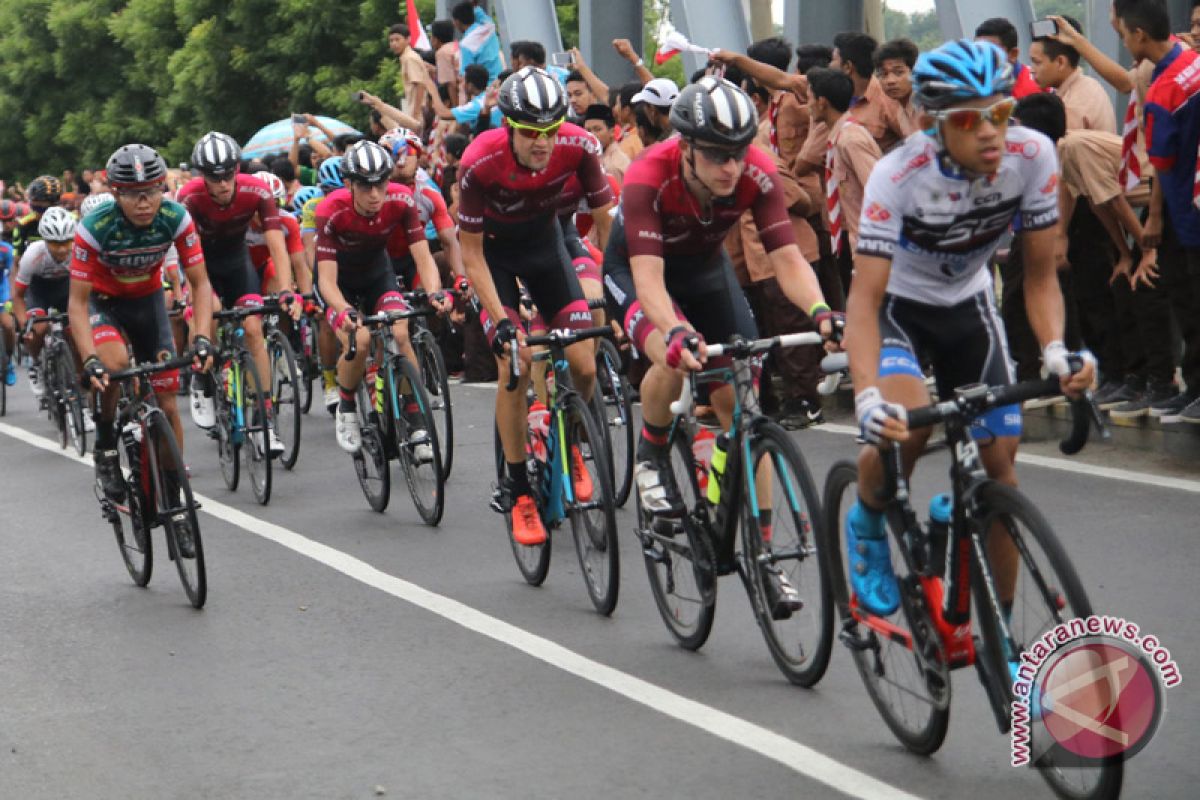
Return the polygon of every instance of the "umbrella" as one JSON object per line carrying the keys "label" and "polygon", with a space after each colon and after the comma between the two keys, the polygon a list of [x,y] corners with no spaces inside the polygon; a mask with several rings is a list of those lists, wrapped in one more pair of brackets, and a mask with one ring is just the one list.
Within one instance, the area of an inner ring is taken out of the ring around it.
{"label": "umbrella", "polygon": [[[243,148],[243,158],[260,158],[268,155],[285,153],[290,150],[293,138],[292,118],[288,117],[266,125],[253,135]],[[336,136],[345,133],[359,134],[360,132],[339,120],[319,115],[317,119]],[[324,133],[314,127],[313,132],[315,137],[328,141]]]}

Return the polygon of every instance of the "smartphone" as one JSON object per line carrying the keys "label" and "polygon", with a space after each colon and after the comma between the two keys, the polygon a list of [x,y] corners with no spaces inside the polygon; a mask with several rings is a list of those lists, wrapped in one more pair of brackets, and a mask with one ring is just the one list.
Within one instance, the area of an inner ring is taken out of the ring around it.
{"label": "smartphone", "polygon": [[1058,30],[1057,23],[1051,19],[1043,19],[1032,22],[1030,26],[1031,38],[1035,39],[1049,37],[1057,34]]}
{"label": "smartphone", "polygon": [[360,91],[356,91],[351,94],[353,102],[362,102],[364,96],[364,92]]}
{"label": "smartphone", "polygon": [[566,67],[573,63],[573,55],[569,52],[556,52],[551,55],[551,64],[555,66]]}
{"label": "smartphone", "polygon": [[185,162],[180,162],[178,165],[178,169],[182,172],[189,172],[189,165]]}
{"label": "smartphone", "polygon": [[303,114],[299,114],[293,113],[291,119],[294,124],[307,124],[307,117]]}

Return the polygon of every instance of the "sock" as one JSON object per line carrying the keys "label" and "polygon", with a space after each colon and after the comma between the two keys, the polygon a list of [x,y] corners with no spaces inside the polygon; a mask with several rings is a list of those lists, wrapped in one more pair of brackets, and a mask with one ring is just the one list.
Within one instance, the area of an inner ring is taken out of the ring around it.
{"label": "sock", "polygon": [[761,509],[759,513],[758,517],[762,540],[766,543],[770,543],[772,536],[772,530],[773,512],[769,509]]}
{"label": "sock", "polygon": [[655,460],[666,458],[669,454],[669,437],[670,426],[659,426],[648,422],[644,422],[641,436],[639,440],[637,455],[639,461]]}
{"label": "sock", "polygon": [[848,517],[852,520],[859,539],[880,539],[884,537],[884,512],[871,509],[858,500],[850,511]]}
{"label": "sock", "polygon": [[117,444],[115,428],[112,420],[96,419],[95,443],[94,450],[111,450],[115,449]]}
{"label": "sock", "polygon": [[339,410],[345,413],[354,411],[356,407],[355,391],[347,389],[339,384],[337,387],[339,395]]}
{"label": "sock", "polygon": [[323,383],[325,389],[330,389],[335,387],[337,383],[336,378],[336,371],[334,367],[329,367],[322,365],[321,368],[321,372]]}
{"label": "sock", "polygon": [[526,495],[531,494],[531,488],[528,481],[528,475],[525,462],[507,462],[507,470],[510,487],[514,496]]}

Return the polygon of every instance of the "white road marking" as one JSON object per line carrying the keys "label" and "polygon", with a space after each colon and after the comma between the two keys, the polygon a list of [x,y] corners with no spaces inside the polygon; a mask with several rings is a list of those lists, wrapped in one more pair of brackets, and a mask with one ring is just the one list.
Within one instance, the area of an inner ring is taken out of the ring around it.
{"label": "white road marking", "polygon": [[[851,797],[896,800],[916,800],[917,796],[908,793],[839,762],[811,748],[761,726],[706,705],[586,657],[545,638],[378,569],[360,559],[197,493],[203,512],[327,566],[351,578],[425,610],[663,714],[760,755]],[[6,423],[0,423],[0,433],[25,443],[90,466],[90,460],[61,450],[55,442]]]}

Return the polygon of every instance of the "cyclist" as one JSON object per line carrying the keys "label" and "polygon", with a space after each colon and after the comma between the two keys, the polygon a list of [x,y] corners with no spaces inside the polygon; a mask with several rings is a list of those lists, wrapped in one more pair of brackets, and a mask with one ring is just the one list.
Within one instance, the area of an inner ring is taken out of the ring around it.
{"label": "cyclist", "polygon": [[[208,132],[198,141],[193,150],[191,167],[201,173],[178,190],[177,201],[189,211],[198,230],[210,282],[225,308],[262,306],[258,279],[248,255],[246,236],[252,218],[258,214],[282,290],[280,300],[297,319],[301,311],[300,303],[293,303],[291,265],[280,223],[278,207],[267,185],[253,176],[240,173],[240,148],[230,136],[218,132]],[[249,316],[242,321],[245,343],[261,379],[271,374],[265,345],[261,317]],[[215,423],[215,405],[212,397],[213,381],[209,379],[192,381],[191,408],[194,421],[202,428],[211,428]],[[268,429],[268,446],[273,455],[285,451],[272,422]],[[267,398],[268,417],[273,418]]]}
{"label": "cyclist", "polygon": [[[40,240],[32,243],[21,258],[13,283],[13,311],[18,325],[24,330],[32,317],[44,316],[51,310],[64,311],[68,308],[71,250],[76,228],[75,216],[62,207],[51,207],[43,214],[39,223]],[[44,387],[38,371],[38,360],[46,332],[46,326],[29,326],[23,338],[27,352],[32,360],[29,370],[29,382],[35,396],[41,398],[44,393]]]}
{"label": "cyclist", "polygon": [[88,194],[82,202],[80,206],[80,219],[84,218],[93,211],[100,207],[109,203],[115,202],[115,199],[111,193],[107,192]]}
{"label": "cyclist", "polygon": [[[1092,382],[1095,367],[1087,358],[1081,371],[1071,376],[1063,341],[1064,307],[1055,272],[1054,246],[1058,219],[1056,154],[1053,143],[1039,132],[1007,124],[1014,108],[1012,68],[1001,50],[990,43],[959,40],[920,56],[913,74],[915,101],[923,108],[923,126],[934,132],[913,134],[878,163],[866,186],[848,312],[846,344],[855,391],[856,414],[864,440],[904,442],[905,466],[910,471],[930,432],[907,430],[905,409],[930,403],[920,364],[923,356],[931,361],[940,398],[952,396],[955,387],[970,383],[1007,384],[1015,377],[994,303],[989,261],[1010,223],[1016,223],[1025,253],[1025,300],[1047,371],[1060,376],[1063,392],[1075,397]],[[846,522],[851,584],[861,604],[874,614],[888,615],[899,606],[899,590],[892,568],[879,495],[884,480],[878,448],[868,445],[859,455],[859,497]],[[1015,405],[991,411],[976,421],[972,436],[980,443],[980,458],[990,478],[1015,486],[1014,462],[1021,429],[1020,408]],[[990,537],[989,552],[1003,603],[1010,606],[1016,578],[1016,553],[1008,536]]]}
{"label": "cyclist", "polygon": [[[635,479],[643,508],[656,515],[677,516],[685,510],[669,464],[670,404],[680,393],[684,371],[697,370],[707,361],[705,340],[724,342],[736,335],[749,339],[758,337],[755,322],[722,243],[727,232],[749,209],[778,281],[789,300],[810,313],[826,338],[833,332],[833,318],[814,273],[796,245],[781,185],[772,158],[751,144],[758,131],[758,116],[748,95],[728,81],[710,75],[686,87],[672,105],[669,122],[679,136],[648,147],[629,167],[622,190],[621,210],[604,254],[605,294],[631,341],[652,363],[642,381],[643,428],[639,443]],[[779,569],[766,569],[778,619],[798,608],[799,596]],[[733,389],[727,385],[711,390],[710,401],[724,429],[732,427]]]}
{"label": "cyclist", "polygon": [[[115,416],[118,387],[109,383],[108,374],[129,365],[128,346],[140,363],[170,359],[175,353],[162,287],[161,269],[164,257],[172,244],[177,248],[193,294],[196,331],[206,331],[211,324],[212,296],[196,229],[185,207],[162,197],[168,166],[154,149],[142,144],[128,144],[116,150],[107,162],[106,175],[117,200],[92,212],[77,227],[72,261],[69,303],[70,330],[92,387],[102,393],[94,451],[96,477],[103,491],[115,499],[123,499],[124,487],[116,445]],[[158,373],[151,381],[160,405],[170,422],[181,449],[184,441],[176,403],[178,371]],[[211,366],[212,345],[202,333],[191,335],[196,368],[207,369]]]}
{"label": "cyclist", "polygon": [[[251,221],[246,236],[250,259],[260,279],[262,291],[266,293],[278,293],[289,287],[283,285],[275,269],[260,218],[256,215]],[[295,217],[281,212],[279,217],[292,269],[292,274],[300,291],[307,294],[311,291],[311,274],[305,257],[299,224]],[[260,171],[254,175],[267,185],[281,211],[286,200],[286,190],[282,179],[270,172]]]}
{"label": "cyclist", "polygon": [[[0,335],[3,339],[5,350],[9,355],[4,368],[4,374],[0,377],[8,387],[15,385],[17,378],[15,363],[15,327],[12,309],[10,277],[14,263],[13,248],[9,242],[0,239]],[[0,204],[7,202],[11,205],[11,201],[1,201]]]}
{"label": "cyclist", "polygon": [[[335,415],[335,432],[338,444],[345,452],[356,453],[362,445],[355,396],[363,375],[370,342],[368,329],[356,325],[355,308],[370,314],[407,309],[386,251],[388,239],[401,230],[406,238],[422,282],[437,311],[448,311],[451,304],[445,293],[440,291],[440,280],[427,243],[411,189],[389,181],[394,164],[386,149],[375,143],[364,140],[349,147],[341,165],[349,187],[333,192],[320,203],[316,212],[317,242],[317,290],[329,324],[345,348],[351,335],[357,336],[357,356],[352,362],[339,361],[337,370],[339,401]],[[418,458],[432,458],[427,430],[415,423],[411,428],[410,441]],[[405,319],[392,326],[393,336],[403,355],[416,365]],[[411,399],[403,410],[407,414],[420,413]]]}
{"label": "cyclist", "polygon": [[[318,186],[301,189],[296,197],[304,197],[300,210],[300,222],[302,239],[308,264],[317,264],[316,247],[317,235],[316,210],[322,199],[330,193],[344,187],[342,172],[343,156],[333,156],[322,161],[317,171]],[[331,415],[335,414],[339,398],[336,375],[337,341],[326,320],[322,316],[318,321],[318,353],[324,393],[324,404]]]}
{"label": "cyclist", "polygon": [[11,242],[18,217],[18,204],[12,200],[0,200],[0,231],[4,242]]}
{"label": "cyclist", "polygon": [[58,204],[61,198],[61,184],[57,178],[47,175],[42,175],[32,180],[26,190],[26,197],[29,207],[28,212],[18,217],[12,236],[12,240],[16,256],[19,259],[33,242],[39,238],[38,227],[42,214],[49,208]]}
{"label": "cyclist", "polygon": [[[459,206],[460,238],[467,275],[482,306],[481,322],[500,365],[495,415],[507,464],[506,491],[512,501],[512,538],[522,545],[538,545],[547,538],[529,487],[525,463],[526,413],[525,394],[529,370],[524,368],[516,391],[506,391],[508,361],[521,341],[518,278],[524,283],[543,318],[554,328],[583,329],[591,326],[591,316],[555,216],[560,193],[572,175],[577,176],[595,217],[599,237],[606,240],[611,220],[612,191],[604,176],[594,139],[580,127],[566,122],[567,102],[562,86],[544,70],[526,66],[509,76],[499,88],[498,105],[505,121],[504,127],[485,131],[468,146],[459,165]],[[582,341],[566,349],[576,387],[585,400],[590,400],[595,378],[594,344]],[[591,495],[579,453],[571,454],[580,498]]]}

